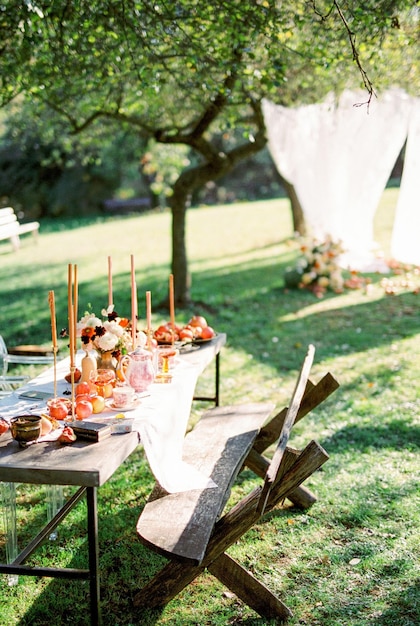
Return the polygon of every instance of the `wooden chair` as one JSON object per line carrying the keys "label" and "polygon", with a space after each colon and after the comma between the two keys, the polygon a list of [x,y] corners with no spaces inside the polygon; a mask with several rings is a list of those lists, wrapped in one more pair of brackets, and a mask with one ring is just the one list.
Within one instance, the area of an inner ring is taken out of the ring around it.
{"label": "wooden chair", "polygon": [[[263,617],[285,620],[291,615],[290,609],[264,585],[225,552],[267,513],[287,497],[298,502],[298,506],[308,507],[317,499],[300,485],[329,458],[319,443],[312,442],[301,452],[288,448],[288,441],[293,424],[320,403],[339,386],[329,373],[317,386],[308,381],[314,354],[314,346],[309,346],[289,407],[278,413],[264,428],[250,427],[243,419],[260,411],[260,418],[267,413],[267,405],[244,405],[237,407],[220,407],[208,411],[185,440],[186,460],[197,464],[198,469],[203,469],[202,458],[206,469],[212,468],[211,476],[219,488],[168,495],[157,484],[138,521],[137,532],[143,543],[171,560],[133,597],[135,606],[157,607],[165,605],[206,569]],[[219,519],[221,512],[228,499],[231,487],[239,471],[245,464],[264,479],[263,484],[253,490]],[[271,461],[260,454],[273,442],[273,437],[279,440]],[[236,421],[243,426],[235,435],[225,424]]]}

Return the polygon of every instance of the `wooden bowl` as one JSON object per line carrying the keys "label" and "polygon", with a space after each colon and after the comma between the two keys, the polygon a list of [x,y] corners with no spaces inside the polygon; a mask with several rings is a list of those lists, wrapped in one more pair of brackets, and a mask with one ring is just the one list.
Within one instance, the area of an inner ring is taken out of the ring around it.
{"label": "wooden bowl", "polygon": [[23,447],[29,443],[35,441],[40,437],[41,431],[41,417],[33,415],[21,415],[12,419],[10,423],[10,428],[13,438]]}

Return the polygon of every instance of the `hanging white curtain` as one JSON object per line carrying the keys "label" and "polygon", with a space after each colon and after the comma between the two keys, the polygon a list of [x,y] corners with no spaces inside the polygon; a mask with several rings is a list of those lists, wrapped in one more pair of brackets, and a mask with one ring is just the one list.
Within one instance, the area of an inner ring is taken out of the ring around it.
{"label": "hanging white curtain", "polygon": [[372,100],[369,108],[355,105],[366,100],[366,94],[345,91],[337,102],[331,93],[322,103],[294,108],[287,108],[265,101],[263,108],[268,135],[268,146],[276,166],[283,177],[293,184],[302,206],[307,224],[314,236],[321,239],[329,235],[335,240],[341,240],[347,252],[342,258],[342,266],[364,271],[385,270],[385,264],[377,259],[373,234],[373,218],[382,194],[407,135],[410,99],[402,90],[393,89]]}
{"label": "hanging white curtain", "polygon": [[394,259],[409,264],[420,265],[420,99],[413,98],[409,121],[408,135],[404,161],[404,166],[396,210],[391,243],[391,253]]}

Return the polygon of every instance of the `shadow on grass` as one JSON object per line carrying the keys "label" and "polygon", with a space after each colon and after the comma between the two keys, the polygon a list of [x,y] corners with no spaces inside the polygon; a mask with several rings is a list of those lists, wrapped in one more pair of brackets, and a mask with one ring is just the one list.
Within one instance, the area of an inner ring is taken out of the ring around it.
{"label": "shadow on grass", "polygon": [[392,624],[394,626],[417,626],[420,622],[420,579],[419,579],[409,586],[401,594],[392,593],[387,599],[387,603],[388,607],[380,616],[373,618],[371,622],[372,626],[388,626]]}
{"label": "shadow on grass", "polygon": [[[117,481],[111,480],[98,491],[99,557],[101,609],[104,626],[139,624],[151,626],[159,620],[161,610],[136,609],[133,604],[133,595],[151,576],[150,572],[155,571],[163,560],[142,545],[136,535],[136,523],[147,494],[151,488],[147,478],[139,479],[139,495],[134,499],[124,499],[124,485],[133,471],[132,462],[127,462],[118,472]],[[45,586],[26,613],[17,623],[21,626],[37,626],[69,624],[80,626],[90,626],[90,603],[89,582],[43,578],[41,583]],[[86,503],[82,501],[58,529],[58,541],[44,543],[29,561],[46,566],[54,566],[57,552],[67,552],[74,555],[65,566],[69,568],[88,568],[88,551],[86,529]],[[111,512],[106,515],[102,514],[105,509]],[[21,581],[28,581],[28,577],[21,577]],[[28,589],[35,583],[28,582]],[[78,540],[75,546],[72,537]]]}
{"label": "shadow on grass", "polygon": [[[235,348],[243,346],[245,331],[249,348],[256,358],[270,358],[283,371],[296,369],[300,363],[301,353],[296,344],[316,344],[318,361],[339,354],[355,352],[390,343],[395,339],[416,334],[420,325],[420,313],[417,296],[407,293],[372,301],[367,295],[364,303],[352,306],[340,305],[336,309],[313,312],[312,307],[320,303],[313,294],[302,290],[288,291],[284,289],[283,275],[290,258],[289,252],[277,258],[273,252],[273,257],[245,262],[231,258],[220,268],[214,268],[210,271],[200,271],[200,262],[194,272],[192,294],[194,301],[189,309],[177,311],[177,319],[188,319],[191,314],[204,314],[215,329],[228,333],[229,344]],[[0,295],[5,319],[23,319],[17,330],[14,324],[14,336],[8,336],[7,326],[1,330],[7,344],[31,342],[36,334],[38,343],[49,340],[49,313],[46,304],[49,289],[55,289],[58,327],[67,325],[67,267],[60,263],[49,268],[44,286],[42,272],[38,272],[33,284],[19,281],[22,269],[14,266],[4,268]],[[141,291],[152,290],[155,315],[158,304],[167,298],[167,282],[161,279],[169,269],[161,265],[150,265],[142,271],[142,280],[139,286],[139,317],[145,316],[145,308]],[[103,299],[108,289],[106,272],[94,281],[83,281],[83,272],[79,271],[79,309],[81,313],[91,304],[97,314],[108,303]],[[113,276],[114,291],[118,296],[117,311],[122,316],[129,316],[131,311],[129,283],[129,269],[124,273]],[[339,303],[339,296],[328,293],[322,301],[330,304],[335,298]],[[373,275],[372,282],[379,282],[383,276]],[[20,285],[11,291],[9,285]],[[25,316],[20,314],[25,303]],[[158,312],[165,315],[164,308]]]}
{"label": "shadow on grass", "polygon": [[[123,512],[115,516],[109,516],[100,519],[101,532],[99,534],[100,554],[101,608],[103,626],[138,624],[151,626],[159,621],[162,610],[151,610],[134,607],[133,598],[136,588],[133,589],[133,582],[140,587],[145,584],[150,576],[149,572],[155,569],[152,555],[140,543],[135,534],[136,520]],[[89,582],[53,579],[44,579],[45,587],[19,622],[19,626],[37,626],[69,624],[80,626],[91,626]],[[123,520],[133,530],[131,540],[117,536],[112,540],[103,540],[102,535],[115,523],[120,524]],[[87,540],[83,545],[78,556],[70,561],[66,567],[87,568]],[[70,537],[73,531],[79,533],[80,529],[71,527],[65,528]],[[65,550],[60,544],[58,539],[56,548]],[[131,576],[131,585],[127,580],[126,576]],[[54,549],[50,548],[52,555]]]}
{"label": "shadow on grass", "polygon": [[420,450],[420,426],[413,424],[412,422],[400,420],[392,420],[383,425],[369,425],[359,424],[349,425],[336,432],[330,437],[321,441],[326,450],[334,450],[334,452],[339,454],[351,450],[356,449],[362,454],[370,450],[387,449],[393,449],[399,451],[407,451],[416,452]]}

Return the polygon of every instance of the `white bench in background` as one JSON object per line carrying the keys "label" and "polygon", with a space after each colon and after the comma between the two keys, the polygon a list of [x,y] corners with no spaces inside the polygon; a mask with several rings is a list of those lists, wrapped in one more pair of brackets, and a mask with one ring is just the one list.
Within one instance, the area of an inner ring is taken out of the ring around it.
{"label": "white bench in background", "polygon": [[16,251],[20,245],[20,235],[31,233],[37,238],[40,225],[39,222],[32,222],[20,224],[13,208],[9,207],[0,209],[0,240],[10,239],[14,250]]}

